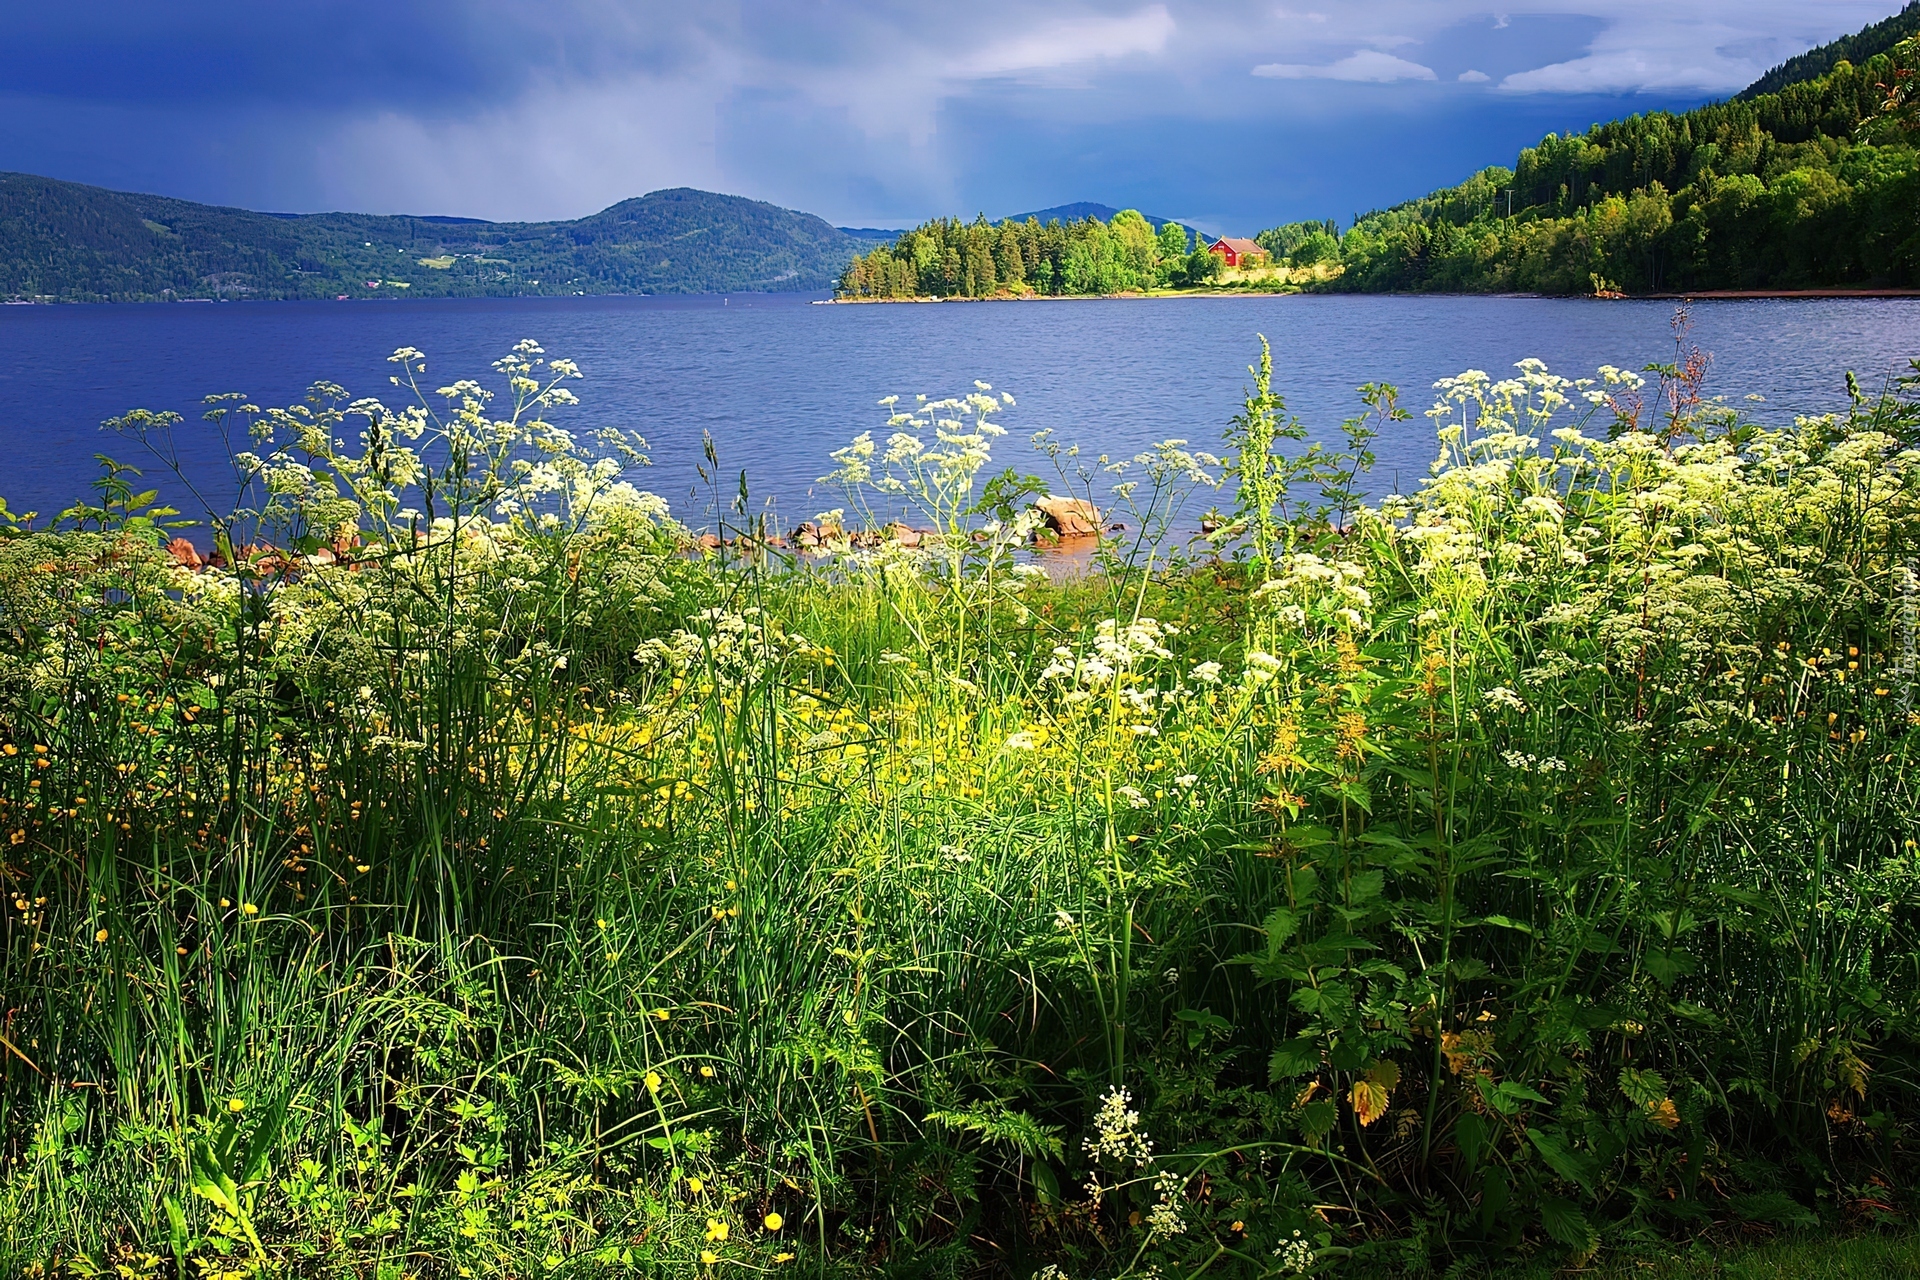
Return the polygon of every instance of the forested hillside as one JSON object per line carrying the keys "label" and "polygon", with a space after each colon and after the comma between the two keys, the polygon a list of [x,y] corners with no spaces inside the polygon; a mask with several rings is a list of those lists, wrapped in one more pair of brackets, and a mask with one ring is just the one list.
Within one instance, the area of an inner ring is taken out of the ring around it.
{"label": "forested hillside", "polygon": [[469,219],[341,214],[275,215],[92,187],[24,174],[0,174],[0,297],[68,301],[130,301],[190,298],[296,298],[673,293],[829,289],[848,260],[873,242],[837,229],[814,216],[743,198],[683,189],[657,191],[572,222],[492,223]]}
{"label": "forested hillside", "polygon": [[1895,45],[1920,33],[1920,0],[1914,0],[1899,13],[1850,36],[1844,37],[1787,60],[1764,75],[1737,96],[1738,100],[1749,100],[1764,95],[1777,93],[1789,86],[1824,76],[1842,61],[1860,63],[1892,49]]}
{"label": "forested hillside", "polygon": [[[1841,59],[1813,79],[1679,114],[1651,113],[1596,126],[1582,135],[1551,136],[1520,154],[1515,168],[1488,168],[1460,185],[1357,220],[1337,244],[1344,273],[1327,287],[1353,291],[1535,291],[1549,293],[1920,285],[1920,161],[1910,88],[1917,47],[1910,39],[1857,65]],[[1920,7],[1910,6],[1898,21],[1920,24]],[[1798,60],[1768,77],[1788,80]]]}

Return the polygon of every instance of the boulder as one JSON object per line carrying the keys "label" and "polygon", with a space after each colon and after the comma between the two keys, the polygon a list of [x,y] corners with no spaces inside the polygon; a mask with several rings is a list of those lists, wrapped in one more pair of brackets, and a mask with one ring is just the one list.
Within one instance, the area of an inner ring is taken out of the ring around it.
{"label": "boulder", "polygon": [[204,567],[206,562],[200,555],[192,542],[183,537],[176,537],[169,542],[166,548],[167,553],[177,565],[192,570],[198,570]]}
{"label": "boulder", "polygon": [[1082,538],[1098,535],[1101,525],[1101,515],[1092,503],[1082,499],[1048,495],[1034,501],[1033,506],[1043,516],[1054,535],[1060,538]]}
{"label": "boulder", "polygon": [[819,548],[831,541],[845,536],[843,529],[838,524],[832,523],[818,524],[812,521],[803,521],[793,532],[791,536],[794,545],[803,548]]}

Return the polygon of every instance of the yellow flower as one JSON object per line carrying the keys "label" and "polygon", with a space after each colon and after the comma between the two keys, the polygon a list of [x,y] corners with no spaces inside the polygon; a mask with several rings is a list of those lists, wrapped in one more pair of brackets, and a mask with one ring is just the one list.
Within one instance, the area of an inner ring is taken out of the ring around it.
{"label": "yellow flower", "polygon": [[662,1086],[662,1079],[657,1072],[649,1071],[644,1078],[644,1085],[650,1093],[657,1093]]}
{"label": "yellow flower", "polygon": [[710,1218],[707,1220],[706,1239],[710,1242],[724,1242],[728,1237],[730,1229],[728,1222]]}
{"label": "yellow flower", "polygon": [[243,905],[241,909],[244,915],[253,916],[258,914],[258,907],[254,904],[249,903]]}
{"label": "yellow flower", "polygon": [[699,1074],[704,1078],[711,1079],[715,1074],[713,1066],[707,1065],[702,1065],[699,1070]]}
{"label": "yellow flower", "polygon": [[796,1255],[791,1252],[787,1252],[783,1251],[776,1254],[774,1258],[774,1263],[784,1263],[793,1260]]}
{"label": "yellow flower", "polygon": [[609,927],[607,921],[603,918],[595,920],[598,928],[604,931]]}
{"label": "yellow flower", "polygon": [[653,1016],[658,1020],[664,1022],[669,1020],[670,1016],[669,1011],[664,1008],[659,1008],[653,1011]]}
{"label": "yellow flower", "polygon": [[716,1264],[719,1260],[718,1255],[710,1250],[703,1250],[700,1255],[700,1259],[703,1264],[710,1266]]}
{"label": "yellow flower", "polygon": [[782,1216],[776,1212],[769,1212],[764,1219],[764,1225],[768,1231],[776,1232],[780,1230],[784,1224]]}
{"label": "yellow flower", "polygon": [[702,1192],[704,1188],[704,1182],[699,1176],[689,1176],[687,1179],[688,1189],[690,1193],[696,1195]]}
{"label": "yellow flower", "polygon": [[109,930],[102,928],[96,934],[96,942],[101,943],[107,942],[110,936]]}
{"label": "yellow flower", "polygon": [[725,889],[729,892],[737,891],[737,882],[732,879],[728,879],[725,883]]}
{"label": "yellow flower", "polygon": [[219,901],[220,907],[224,909],[231,907],[231,901],[223,896]]}
{"label": "yellow flower", "polygon": [[245,1110],[246,1104],[244,1100],[237,1097],[228,1100],[227,1107],[230,1112],[237,1115]]}

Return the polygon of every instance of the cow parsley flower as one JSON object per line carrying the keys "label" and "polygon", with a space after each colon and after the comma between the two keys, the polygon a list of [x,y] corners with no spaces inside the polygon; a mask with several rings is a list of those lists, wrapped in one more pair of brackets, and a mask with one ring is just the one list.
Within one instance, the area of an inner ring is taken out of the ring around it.
{"label": "cow parsley flower", "polygon": [[1139,1127],[1140,1114],[1131,1108],[1131,1094],[1126,1088],[1113,1087],[1108,1090],[1093,1120],[1094,1135],[1083,1140],[1084,1149],[1095,1160],[1106,1159],[1143,1166],[1151,1160],[1152,1143]]}

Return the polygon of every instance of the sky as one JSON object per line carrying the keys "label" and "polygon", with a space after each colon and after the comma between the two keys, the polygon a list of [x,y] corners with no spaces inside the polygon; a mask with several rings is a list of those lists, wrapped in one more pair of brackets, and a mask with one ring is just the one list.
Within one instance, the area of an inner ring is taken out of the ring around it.
{"label": "sky", "polygon": [[1639,111],[1683,108],[1732,94],[1787,57],[1891,14],[1900,0],[1533,0],[1523,12],[1452,0],[1288,0],[1288,4],[1120,0],[779,0],[203,0],[74,0],[54,5],[9,0],[0,70],[0,168],[255,209],[464,215],[499,220],[571,219],[654,189],[692,185],[815,212],[838,225],[895,228],[945,214],[992,217],[1086,199],[1243,236],[1292,219],[1350,217],[1452,183],[1542,137]]}

